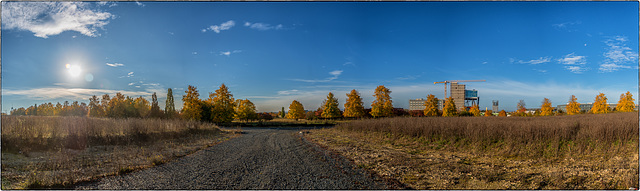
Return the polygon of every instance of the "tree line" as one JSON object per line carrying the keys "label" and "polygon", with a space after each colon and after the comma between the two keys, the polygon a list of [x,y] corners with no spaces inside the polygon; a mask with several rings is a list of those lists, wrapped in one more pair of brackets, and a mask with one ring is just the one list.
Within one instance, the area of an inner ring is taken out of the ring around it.
{"label": "tree line", "polygon": [[[182,110],[178,113],[175,109],[172,89],[168,87],[165,109],[160,109],[155,91],[152,95],[152,101],[150,102],[141,96],[136,98],[126,96],[118,92],[113,98],[106,94],[99,97],[93,95],[89,100],[89,104],[74,102],[70,104],[66,100],[63,105],[58,102],[56,105],[49,103],[11,110],[11,115],[66,116],[82,116],[120,118],[178,118],[219,123],[230,122],[234,120],[270,120],[276,117],[295,119],[323,119],[350,118],[404,116],[482,116],[478,105],[472,105],[468,110],[464,107],[456,107],[453,97],[445,98],[442,110],[438,107],[439,100],[430,93],[424,103],[425,109],[421,111],[406,111],[400,108],[394,108],[390,94],[391,90],[382,85],[378,86],[373,93],[374,100],[371,105],[371,109],[365,109],[360,93],[354,89],[349,92],[342,112],[338,107],[340,103],[331,91],[316,111],[305,111],[304,107],[298,100],[293,100],[289,107],[289,112],[285,112],[284,108],[276,115],[268,113],[257,113],[254,103],[247,99],[234,99],[227,86],[223,84],[214,92],[210,92],[208,99],[202,100],[196,87],[189,85],[182,98],[183,104]],[[622,93],[615,109],[610,109],[605,94],[601,93],[596,96],[593,106],[588,113],[606,113],[614,111],[627,112],[635,110],[634,100],[630,92]],[[538,116],[565,115],[562,111],[554,111],[551,102],[548,98],[544,98],[540,109],[531,114],[526,112],[526,105],[522,99],[517,105],[517,110],[510,115],[518,116]],[[581,111],[576,96],[572,95],[566,108],[566,114],[570,115],[585,113],[585,111]],[[493,116],[493,111],[487,109],[483,116]],[[497,116],[507,116],[507,112],[501,110]]]}

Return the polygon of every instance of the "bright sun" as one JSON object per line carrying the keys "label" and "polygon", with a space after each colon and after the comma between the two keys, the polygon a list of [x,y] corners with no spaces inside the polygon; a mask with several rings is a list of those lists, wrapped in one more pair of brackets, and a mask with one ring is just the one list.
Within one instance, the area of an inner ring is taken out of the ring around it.
{"label": "bright sun", "polygon": [[78,77],[81,73],[82,71],[80,67],[81,66],[75,65],[66,64],[65,67],[66,67],[69,74],[73,77]]}

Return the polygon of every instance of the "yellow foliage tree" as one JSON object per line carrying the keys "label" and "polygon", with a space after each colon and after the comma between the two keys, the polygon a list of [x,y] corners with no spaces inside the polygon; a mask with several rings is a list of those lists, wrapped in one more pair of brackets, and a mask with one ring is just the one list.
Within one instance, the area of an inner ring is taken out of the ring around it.
{"label": "yellow foliage tree", "polygon": [[590,111],[594,114],[608,113],[609,111],[609,106],[607,103],[607,99],[604,93],[600,93],[600,94],[596,96],[594,103]]}
{"label": "yellow foliage tree", "polygon": [[424,112],[423,110],[425,116],[438,116],[439,111],[438,110],[438,100],[434,95],[430,94],[427,96],[427,100],[425,102],[425,107]]}
{"label": "yellow foliage tree", "polygon": [[150,103],[145,99],[141,96],[134,100],[133,105],[135,109],[138,113],[140,117],[145,117],[149,114],[150,108]]}
{"label": "yellow foliage tree", "polygon": [[576,99],[575,95],[571,95],[568,105],[566,107],[567,113],[568,115],[572,115],[579,114],[580,112],[580,103],[577,102],[577,97]]}
{"label": "yellow foliage tree", "polygon": [[344,117],[355,117],[359,118],[364,116],[365,114],[363,104],[363,102],[358,92],[354,89],[348,94],[346,94],[347,96],[347,100],[345,104],[344,105],[345,109],[344,114],[343,112]]}
{"label": "yellow foliage tree", "polygon": [[302,104],[296,100],[295,100],[290,104],[289,111],[286,115],[287,118],[290,119],[294,119],[296,120],[305,118],[305,113],[304,108]]}
{"label": "yellow foliage tree", "polygon": [[387,88],[382,85],[381,85],[377,87],[373,96],[376,98],[372,103],[372,108],[371,115],[374,117],[382,117],[391,116],[393,112],[393,108],[391,99],[390,95],[391,91]]}
{"label": "yellow foliage tree", "polygon": [[479,106],[475,104],[470,108],[469,112],[472,114],[474,115],[472,116],[480,116],[480,113]]}
{"label": "yellow foliage tree", "polygon": [[634,101],[635,101],[632,96],[632,95],[629,91],[625,93],[627,94],[621,94],[620,99],[617,105],[616,106],[616,111],[625,112],[631,112],[635,110],[635,106]]}
{"label": "yellow foliage tree", "polygon": [[210,93],[207,102],[212,105],[211,114],[211,122],[230,122],[233,120],[235,112],[234,109],[235,102],[233,96],[225,85],[223,83],[215,93]]}
{"label": "yellow foliage tree", "polygon": [[445,104],[443,108],[443,116],[445,117],[452,116],[456,116],[457,114],[457,112],[453,97],[450,97],[446,99],[444,104]]}
{"label": "yellow foliage tree", "polygon": [[543,103],[542,101],[541,111],[540,115],[543,116],[549,116],[553,115],[553,111],[552,104],[548,98],[544,98]]}
{"label": "yellow foliage tree", "polygon": [[341,113],[338,107],[339,104],[338,101],[330,91],[329,93],[326,100],[324,100],[323,107],[322,106],[323,112],[321,113],[321,117],[326,118],[337,118],[341,116]]}
{"label": "yellow foliage tree", "polygon": [[506,117],[507,115],[505,111],[503,110],[501,110],[498,115],[500,117]]}
{"label": "yellow foliage tree", "polygon": [[245,121],[257,119],[257,115],[255,106],[250,100],[246,99],[238,99],[237,101],[236,99],[235,113],[234,118],[240,120],[245,120]]}
{"label": "yellow foliage tree", "polygon": [[184,119],[191,120],[200,120],[202,117],[201,110],[201,106],[198,91],[196,87],[189,85],[187,90],[185,92],[186,94],[182,97],[183,102],[182,115]]}
{"label": "yellow foliage tree", "polygon": [[490,110],[485,110],[485,112],[484,116],[488,117],[493,116],[492,112],[494,111]]}

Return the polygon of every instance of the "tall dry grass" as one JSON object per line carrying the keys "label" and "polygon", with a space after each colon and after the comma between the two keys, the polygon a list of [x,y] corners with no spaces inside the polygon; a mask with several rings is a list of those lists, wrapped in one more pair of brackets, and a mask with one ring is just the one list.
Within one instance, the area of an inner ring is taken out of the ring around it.
{"label": "tall dry grass", "polygon": [[214,124],[190,121],[152,119],[111,119],[101,118],[79,117],[37,116],[2,116],[1,134],[3,151],[20,151],[24,152],[35,151],[41,151],[63,149],[83,149],[91,146],[102,145],[113,145],[146,144],[151,143],[156,140],[177,138],[189,135],[195,133],[207,134],[211,133],[215,134],[221,131]]}
{"label": "tall dry grass", "polygon": [[460,150],[471,151],[479,153],[491,151],[491,152],[511,157],[563,157],[568,155],[585,154],[599,154],[610,155],[622,152],[638,152],[638,112],[628,113],[594,114],[567,116],[533,117],[447,117],[425,118],[393,118],[360,120],[337,125],[337,130],[385,133],[388,137],[403,138],[414,138],[435,149]]}

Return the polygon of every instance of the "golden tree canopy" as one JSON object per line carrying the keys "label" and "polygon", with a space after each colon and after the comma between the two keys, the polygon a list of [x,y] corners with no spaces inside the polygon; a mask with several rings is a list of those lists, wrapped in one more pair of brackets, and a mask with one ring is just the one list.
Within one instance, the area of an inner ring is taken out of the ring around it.
{"label": "golden tree canopy", "polygon": [[541,111],[540,115],[543,116],[549,116],[553,115],[553,111],[552,104],[548,98],[544,98],[544,99],[541,106]]}
{"label": "golden tree canopy", "polygon": [[445,101],[443,109],[443,116],[447,117],[448,116],[456,116],[457,114],[456,105],[455,105],[453,97],[450,97],[445,100]]}
{"label": "golden tree canopy", "polygon": [[345,109],[344,113],[344,117],[362,117],[366,114],[365,113],[363,105],[363,102],[358,92],[354,89],[348,94],[346,94],[347,96],[347,100],[345,104],[344,105]]}
{"label": "golden tree canopy", "polygon": [[493,116],[492,112],[494,111],[491,110],[485,110],[485,112],[484,116],[490,117],[488,116]]}
{"label": "golden tree canopy", "polygon": [[257,119],[257,115],[255,106],[250,100],[246,99],[238,99],[237,101],[236,99],[235,113],[234,117],[235,119],[244,120],[250,120]]}
{"label": "golden tree canopy", "polygon": [[194,86],[189,85],[187,90],[185,91],[185,95],[183,95],[183,103],[182,114],[183,118],[187,119],[188,120],[200,120],[202,117],[201,110],[201,106],[200,102],[199,95],[197,88]]}
{"label": "golden tree canopy", "polygon": [[434,95],[430,94],[427,97],[427,101],[426,99],[425,104],[424,115],[427,116],[438,116],[439,111],[438,110],[438,100]]}
{"label": "golden tree canopy", "polygon": [[372,103],[372,108],[371,115],[374,117],[382,117],[391,116],[393,112],[393,108],[391,99],[390,95],[391,91],[389,89],[382,85],[381,85],[376,88],[373,97],[374,95],[375,99]]}
{"label": "golden tree canopy", "polygon": [[596,96],[594,103],[591,109],[591,113],[598,114],[604,113],[608,113],[609,111],[609,106],[607,103],[607,99],[604,93],[600,93],[600,94]]}
{"label": "golden tree canopy", "polygon": [[323,107],[322,106],[323,111],[321,115],[324,118],[337,118],[341,116],[341,113],[338,107],[339,104],[338,101],[330,91],[329,93],[326,100],[324,100]]}
{"label": "golden tree canopy", "polygon": [[625,92],[627,93],[621,94],[620,99],[617,105],[616,106],[616,110],[622,112],[631,112],[635,110],[635,106],[633,96],[629,91]]}
{"label": "golden tree canopy", "polygon": [[235,102],[233,96],[229,91],[225,84],[222,84],[219,89],[214,92],[209,94],[209,99],[206,101],[213,106],[211,114],[211,120],[214,122],[230,122],[233,120],[235,112],[234,109]]}
{"label": "golden tree canopy", "polygon": [[579,114],[580,112],[580,103],[577,102],[577,97],[576,99],[575,95],[571,95],[568,105],[566,106],[567,114],[570,115]]}
{"label": "golden tree canopy", "polygon": [[505,111],[503,110],[501,110],[498,115],[500,117],[506,117],[507,115]]}
{"label": "golden tree canopy", "polygon": [[303,105],[299,102],[296,100],[295,100],[290,104],[289,111],[286,115],[287,118],[290,119],[296,119],[296,120],[305,118],[305,114]]}
{"label": "golden tree canopy", "polygon": [[470,108],[469,112],[472,114],[474,115],[472,116],[480,116],[480,113],[479,106],[475,104]]}

